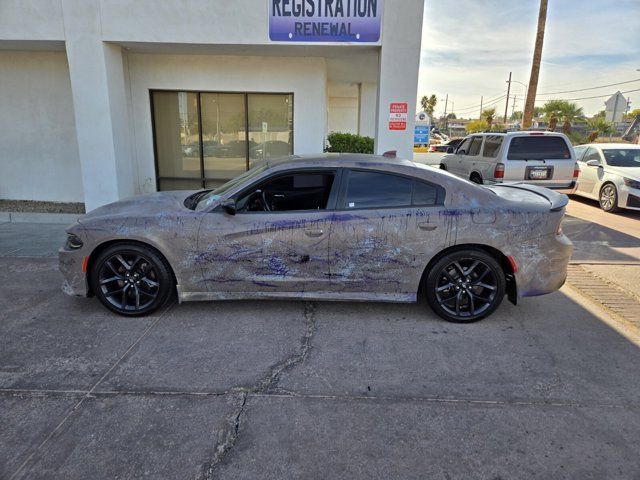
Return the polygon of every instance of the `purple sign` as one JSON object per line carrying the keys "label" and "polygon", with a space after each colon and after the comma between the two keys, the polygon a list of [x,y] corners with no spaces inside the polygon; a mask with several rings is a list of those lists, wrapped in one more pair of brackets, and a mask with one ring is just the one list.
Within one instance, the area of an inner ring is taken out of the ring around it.
{"label": "purple sign", "polygon": [[270,5],[269,20],[269,36],[271,41],[296,42],[345,42],[374,43],[380,40],[382,0],[268,0]]}

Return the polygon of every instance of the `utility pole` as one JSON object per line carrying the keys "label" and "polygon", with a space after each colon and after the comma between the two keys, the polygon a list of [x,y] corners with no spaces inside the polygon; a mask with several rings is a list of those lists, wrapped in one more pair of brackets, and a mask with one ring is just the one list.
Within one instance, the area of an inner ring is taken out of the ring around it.
{"label": "utility pole", "polygon": [[512,116],[514,115],[515,111],[516,103],[516,99],[517,99],[516,95],[513,96],[512,109]]}
{"label": "utility pole", "polygon": [[481,96],[480,105],[480,112],[479,119],[481,119],[483,108],[483,96]]}
{"label": "utility pole", "polygon": [[445,131],[448,125],[447,116],[448,95],[448,93],[447,92],[445,99],[444,118],[444,127]]}
{"label": "utility pole", "polygon": [[531,127],[535,104],[541,61],[545,30],[547,12],[548,0],[540,0],[540,5],[535,45],[529,84],[528,85],[522,124],[522,129],[525,130]]}
{"label": "utility pole", "polygon": [[512,76],[512,72],[509,73],[509,78],[507,82],[508,84],[507,96],[506,97],[505,110],[503,123],[506,124],[507,120],[508,107],[510,94],[511,80]]}

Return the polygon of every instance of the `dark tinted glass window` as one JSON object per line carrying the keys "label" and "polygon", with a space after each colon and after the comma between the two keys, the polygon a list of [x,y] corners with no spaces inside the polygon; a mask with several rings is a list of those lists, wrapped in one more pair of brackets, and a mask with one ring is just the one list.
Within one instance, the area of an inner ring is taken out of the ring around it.
{"label": "dark tinted glass window", "polygon": [[563,137],[536,135],[512,138],[509,149],[508,155],[508,159],[513,160],[528,160],[555,159],[571,159],[571,154],[568,146]]}
{"label": "dark tinted glass window", "polygon": [[578,161],[583,161],[582,158],[587,148],[588,147],[581,146],[577,146],[579,147],[574,147],[574,152]]}
{"label": "dark tinted glass window", "polygon": [[436,187],[419,181],[414,181],[413,200],[413,204],[417,206],[431,206],[436,204],[437,198],[437,191]]}
{"label": "dark tinted glass window", "polygon": [[462,155],[466,154],[468,152],[471,141],[471,137],[467,137],[469,138],[464,139],[457,149],[456,153]]}
{"label": "dark tinted glass window", "polygon": [[496,158],[501,145],[503,140],[503,136],[495,135],[490,135],[486,137],[485,136],[485,140],[483,152],[483,157]]}
{"label": "dark tinted glass window", "polygon": [[619,167],[640,167],[640,148],[630,148],[628,149],[604,149],[603,153],[609,165]]}
{"label": "dark tinted glass window", "polygon": [[389,207],[407,206],[411,205],[412,191],[412,180],[397,176],[382,173],[372,172],[351,171],[349,174],[344,207],[348,209],[360,208]]}
{"label": "dark tinted glass window", "polygon": [[473,156],[475,156],[479,154],[482,143],[482,137],[473,137],[469,150],[468,155]]}
{"label": "dark tinted glass window", "polygon": [[326,209],[334,178],[334,173],[297,173],[277,177],[251,188],[236,201],[236,207],[239,212],[272,211],[287,211],[320,210]]}
{"label": "dark tinted glass window", "polygon": [[582,160],[584,162],[586,162],[590,160],[595,160],[599,162],[600,163],[601,162],[601,158],[599,153],[596,149],[592,148],[588,148]]}

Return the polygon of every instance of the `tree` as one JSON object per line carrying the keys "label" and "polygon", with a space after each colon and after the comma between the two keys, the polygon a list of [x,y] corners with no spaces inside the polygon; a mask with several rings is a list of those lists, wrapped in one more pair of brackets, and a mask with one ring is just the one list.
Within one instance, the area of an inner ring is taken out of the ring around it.
{"label": "tree", "polygon": [[489,127],[487,121],[483,119],[473,120],[467,123],[465,128],[468,133],[472,133],[481,132],[489,130]]}
{"label": "tree", "polygon": [[523,117],[523,112],[521,111],[515,111],[510,115],[509,120],[512,121],[521,120]]}
{"label": "tree", "polygon": [[534,110],[536,95],[541,63],[542,52],[544,39],[548,0],[541,0],[540,4],[537,29],[532,65],[524,112],[523,125],[523,129],[527,129],[531,127]]}
{"label": "tree", "polygon": [[496,110],[495,108],[490,108],[484,110],[481,115],[481,120],[484,119],[487,124],[488,128],[488,130],[490,130],[493,124],[494,118],[495,118]]}
{"label": "tree", "polygon": [[435,107],[437,103],[437,98],[435,94],[433,94],[429,97],[425,96],[423,96],[420,102],[421,105],[424,112],[425,111],[430,117],[432,116],[435,109]]}
{"label": "tree", "polygon": [[636,117],[640,115],[640,107],[629,112],[627,116],[631,119],[635,119]]}
{"label": "tree", "polygon": [[591,132],[588,138],[588,142],[590,143],[596,140],[599,136],[603,136],[609,134],[613,132],[613,124],[607,121],[602,117],[596,116],[591,119],[587,120],[588,127],[590,128]]}
{"label": "tree", "polygon": [[542,109],[549,124],[549,131],[555,131],[557,127],[557,123],[561,120],[563,121],[563,132],[567,135],[571,133],[572,122],[573,122],[584,117],[582,108],[578,107],[575,103],[563,100],[551,100],[546,102]]}
{"label": "tree", "polygon": [[457,119],[456,114],[452,112],[452,113],[447,114],[447,119],[455,119],[453,120]]}

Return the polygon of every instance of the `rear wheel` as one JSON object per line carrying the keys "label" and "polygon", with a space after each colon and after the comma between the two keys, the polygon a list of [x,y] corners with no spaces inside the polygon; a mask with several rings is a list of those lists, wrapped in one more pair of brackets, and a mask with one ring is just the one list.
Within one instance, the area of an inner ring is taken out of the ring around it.
{"label": "rear wheel", "polygon": [[466,249],[449,253],[438,260],[428,273],[424,288],[424,293],[429,304],[436,314],[448,321],[462,323],[470,323],[486,317],[496,310],[501,303],[505,294],[506,283],[504,273],[498,262],[491,256],[483,251],[471,249]]}
{"label": "rear wheel", "polygon": [[93,291],[102,304],[109,309],[119,314],[127,316],[140,316],[152,313],[165,304],[169,299],[174,291],[174,283],[172,274],[169,266],[165,259],[152,249],[140,245],[123,243],[114,245],[101,252],[95,260],[92,267],[90,278]]}
{"label": "rear wheel", "polygon": [[483,184],[483,182],[481,176],[477,173],[473,173],[470,177],[470,181],[471,181],[477,184]]}
{"label": "rear wheel", "polygon": [[599,198],[599,202],[602,209],[606,212],[613,213],[619,210],[618,203],[618,197],[616,187],[612,183],[607,183],[601,188]]}
{"label": "rear wheel", "polygon": [[441,170],[445,170],[446,171],[447,169],[446,165],[442,163],[439,166],[439,167]]}

